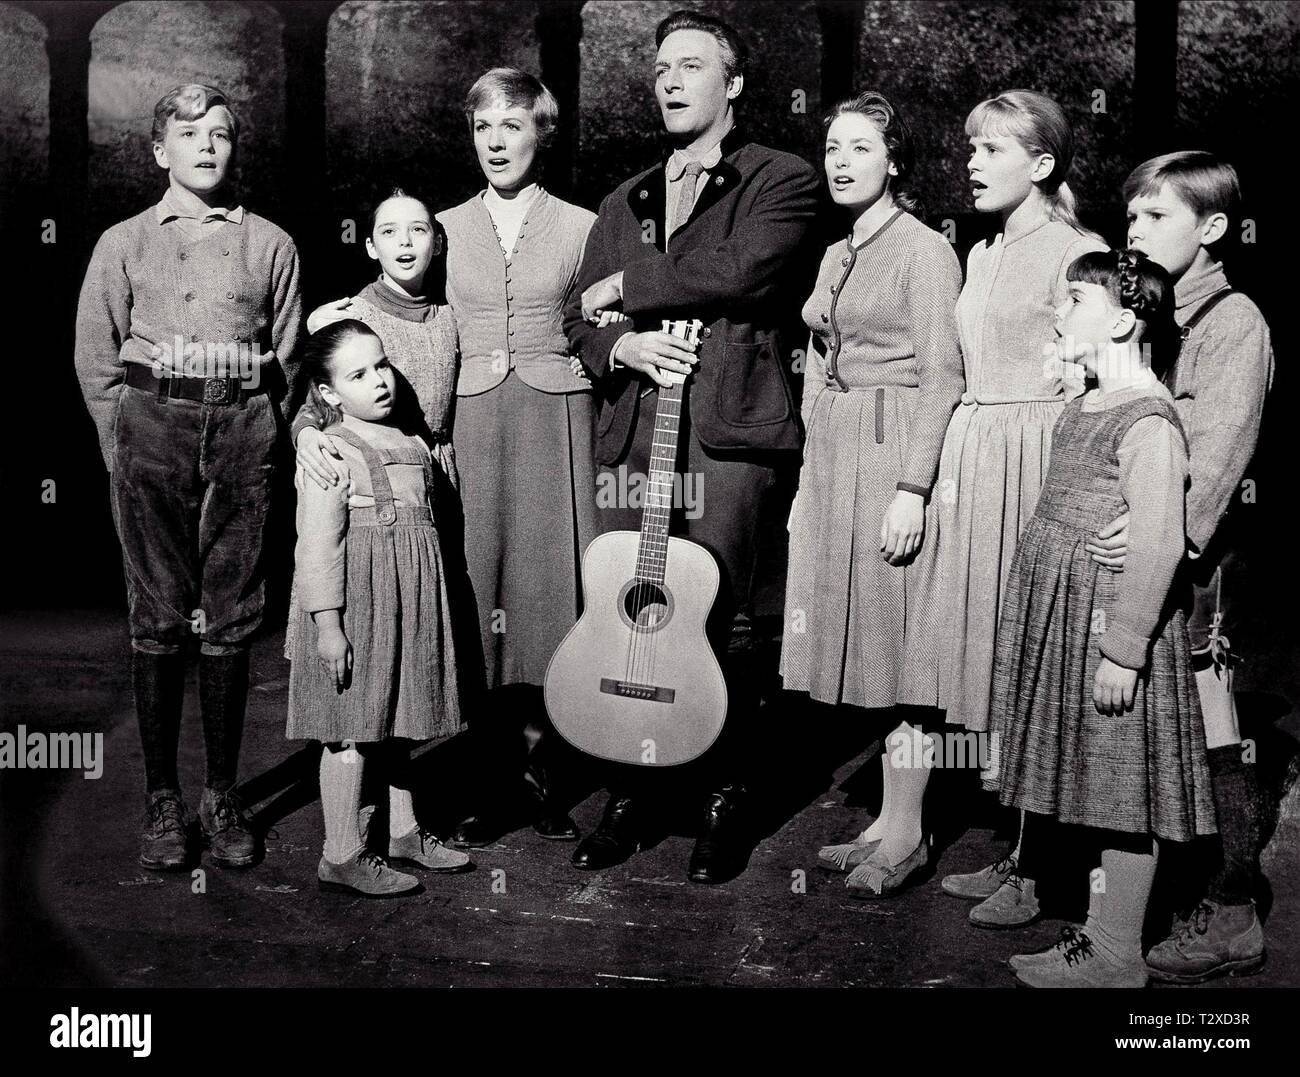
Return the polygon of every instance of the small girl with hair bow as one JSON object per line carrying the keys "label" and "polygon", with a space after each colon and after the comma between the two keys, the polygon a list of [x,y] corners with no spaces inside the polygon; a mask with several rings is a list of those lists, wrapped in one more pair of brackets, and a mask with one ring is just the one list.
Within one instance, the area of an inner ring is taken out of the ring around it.
{"label": "small girl with hair bow", "polygon": [[[1216,831],[1204,735],[1185,616],[1173,579],[1184,554],[1184,497],[1188,463],[1185,436],[1170,394],[1157,375],[1177,354],[1172,282],[1159,266],[1138,252],[1101,251],[1081,255],[1068,268],[1069,295],[1056,312],[1057,358],[1083,366],[1098,386],[1068,404],[1054,429],[1051,462],[1035,511],[1017,545],[997,633],[992,700],[992,760],[984,782],[1007,805],[1088,829],[1099,851],[1100,868],[1092,872],[1087,922],[1065,928],[1058,943],[1045,951],[1010,958],[1020,983],[1034,987],[1143,987],[1148,977],[1140,936],[1156,867],[1155,839],[1183,842]],[[1093,562],[1086,545],[1097,529],[1126,509],[1130,514],[1129,553],[1122,573],[1110,573]]]}

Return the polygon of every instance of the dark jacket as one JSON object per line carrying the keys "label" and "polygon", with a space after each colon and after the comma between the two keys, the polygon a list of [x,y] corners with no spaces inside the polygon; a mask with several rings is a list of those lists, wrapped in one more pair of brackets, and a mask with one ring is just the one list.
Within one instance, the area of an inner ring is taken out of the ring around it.
{"label": "dark jacket", "polygon": [[[704,447],[727,450],[799,450],[801,439],[797,405],[790,379],[790,350],[807,345],[799,311],[810,290],[811,229],[818,206],[819,179],[810,165],[796,156],[755,144],[734,128],[722,142],[722,159],[710,175],[687,223],[677,232],[667,253],[664,245],[665,162],[632,178],[604,199],[587,241],[579,279],[565,312],[564,329],[595,384],[600,405],[597,458],[600,463],[615,464],[626,451],[646,379],[626,368],[609,371],[609,351],[624,333],[659,330],[663,319],[698,318],[704,323],[697,370],[688,384],[688,407],[693,430]],[[623,310],[632,320],[597,329],[582,320],[581,295],[588,286],[619,270],[624,271]]]}

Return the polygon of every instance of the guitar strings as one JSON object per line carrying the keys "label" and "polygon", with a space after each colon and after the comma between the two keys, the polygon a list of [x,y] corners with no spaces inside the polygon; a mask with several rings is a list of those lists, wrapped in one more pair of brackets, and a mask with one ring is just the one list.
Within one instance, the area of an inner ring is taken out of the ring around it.
{"label": "guitar strings", "polygon": [[[675,475],[682,401],[682,385],[660,389],[656,419],[652,434],[650,481],[647,485],[649,498],[643,509],[641,540],[639,544],[635,581],[630,593],[632,600],[632,629],[624,675],[628,682],[653,686],[657,669],[658,629],[667,613],[666,566],[672,508],[671,483],[666,511],[661,499],[664,495],[654,489],[655,479],[654,456],[659,446],[660,416],[664,404],[677,409],[667,413],[673,424],[672,468],[666,473]],[[700,321],[683,321],[664,323],[664,330],[693,343],[697,341]],[[659,546],[659,535],[650,533],[650,526],[658,521],[661,514],[663,518],[662,550]],[[655,620],[650,609],[652,599],[663,609]],[[653,576],[664,577],[657,586],[653,581]]]}

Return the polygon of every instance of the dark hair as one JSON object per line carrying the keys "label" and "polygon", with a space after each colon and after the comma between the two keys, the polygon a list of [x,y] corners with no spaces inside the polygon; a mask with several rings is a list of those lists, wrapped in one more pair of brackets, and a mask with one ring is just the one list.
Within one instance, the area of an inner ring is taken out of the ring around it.
{"label": "dark hair", "polygon": [[1173,282],[1166,270],[1142,252],[1131,250],[1090,251],[1075,259],[1067,269],[1066,279],[1103,286],[1113,302],[1134,314],[1144,324],[1140,341],[1149,346],[1152,370],[1159,376],[1163,375],[1177,357],[1181,334],[1174,316],[1175,299]]}
{"label": "dark hair", "polygon": [[900,208],[914,214],[919,212],[920,201],[913,187],[915,160],[914,142],[909,128],[895,107],[880,92],[868,90],[855,97],[838,102],[824,118],[823,124],[827,131],[837,117],[847,114],[862,115],[872,122],[880,132],[886,148],[889,162],[895,165],[898,175],[889,178],[888,187],[894,201]]}
{"label": "dark hair", "polygon": [[498,67],[489,70],[477,79],[467,94],[464,110],[472,135],[474,111],[486,110],[499,101],[509,108],[521,107],[531,109],[537,133],[538,150],[546,149],[553,141],[559,122],[560,108],[557,100],[549,89],[536,77],[519,69],[507,67]]}
{"label": "dark hair", "polygon": [[309,386],[306,404],[316,416],[322,430],[342,420],[342,410],[326,401],[319,391],[319,385],[332,383],[334,357],[341,346],[352,337],[364,335],[378,338],[378,334],[368,325],[356,319],[342,319],[322,327],[308,337],[299,355],[300,369]]}
{"label": "dark hair", "polygon": [[[374,230],[377,223],[378,212],[386,201],[396,198],[407,198],[420,203],[429,215],[430,223],[434,224],[434,216],[427,201],[417,195],[410,194],[399,186],[395,186],[373,202],[367,213],[367,237],[373,237]],[[435,237],[439,234],[435,225]]]}
{"label": "dark hair", "polygon": [[703,13],[687,10],[679,10],[670,14],[658,24],[655,36],[656,47],[661,46],[668,35],[678,30],[698,30],[712,35],[719,44],[725,77],[729,80],[744,75],[748,60],[748,50],[736,30],[723,20]]}
{"label": "dark hair", "polygon": [[205,84],[191,83],[175,87],[162,97],[155,106],[151,133],[154,144],[165,140],[168,121],[174,117],[186,122],[200,118],[213,108],[220,106],[225,107],[231,116],[233,142],[237,146],[240,123],[225,93],[216,87]]}

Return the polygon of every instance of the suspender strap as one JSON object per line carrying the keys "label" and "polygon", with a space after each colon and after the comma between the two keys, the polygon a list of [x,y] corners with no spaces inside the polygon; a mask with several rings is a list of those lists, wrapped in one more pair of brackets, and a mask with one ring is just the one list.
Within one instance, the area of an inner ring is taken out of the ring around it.
{"label": "suspender strap", "polygon": [[1186,341],[1194,328],[1220,303],[1234,292],[1229,286],[1214,293],[1196,310],[1181,329],[1181,340]]}
{"label": "suspender strap", "polygon": [[375,504],[376,517],[382,524],[392,524],[396,521],[395,500],[391,486],[385,471],[383,459],[373,446],[341,424],[335,424],[328,429],[328,433],[340,437],[360,452],[369,470]]}

